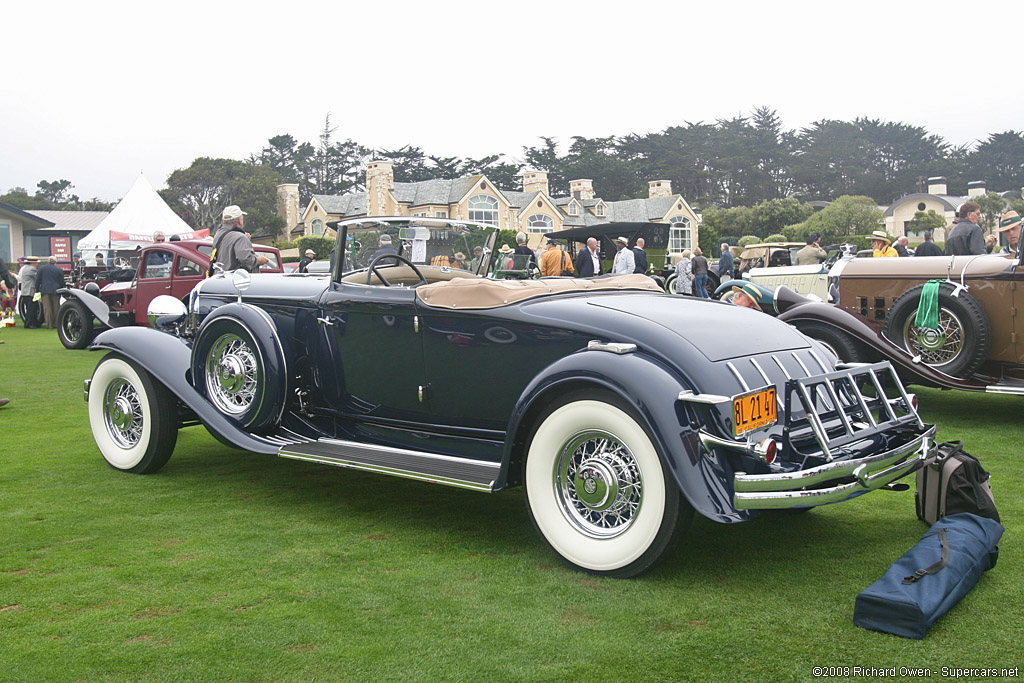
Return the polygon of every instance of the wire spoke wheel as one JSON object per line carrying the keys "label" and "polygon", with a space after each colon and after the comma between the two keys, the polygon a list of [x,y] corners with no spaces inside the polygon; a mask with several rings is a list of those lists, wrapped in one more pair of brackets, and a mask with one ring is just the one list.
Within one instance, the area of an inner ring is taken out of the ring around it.
{"label": "wire spoke wheel", "polygon": [[937,329],[916,326],[916,313],[909,315],[904,327],[904,338],[907,348],[915,355],[920,355],[925,363],[931,365],[942,365],[949,362],[962,352],[965,342],[965,332],[963,322],[948,309],[940,308]]}
{"label": "wire spoke wheel", "polygon": [[256,354],[246,341],[236,334],[229,333],[221,336],[212,345],[207,355],[205,379],[208,395],[221,411],[230,415],[237,416],[247,411],[254,403],[259,387],[259,362]]}
{"label": "wire spoke wheel", "polygon": [[121,448],[130,448],[138,444],[142,436],[144,419],[142,407],[139,395],[134,386],[124,379],[120,379],[108,385],[104,397],[104,423],[108,434]]}

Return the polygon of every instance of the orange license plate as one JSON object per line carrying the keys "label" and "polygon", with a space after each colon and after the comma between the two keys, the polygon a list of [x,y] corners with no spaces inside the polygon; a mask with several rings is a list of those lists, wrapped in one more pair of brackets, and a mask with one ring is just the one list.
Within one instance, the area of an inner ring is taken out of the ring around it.
{"label": "orange license plate", "polygon": [[744,394],[733,399],[733,432],[737,437],[773,424],[777,421],[777,413],[776,390],[773,385]]}

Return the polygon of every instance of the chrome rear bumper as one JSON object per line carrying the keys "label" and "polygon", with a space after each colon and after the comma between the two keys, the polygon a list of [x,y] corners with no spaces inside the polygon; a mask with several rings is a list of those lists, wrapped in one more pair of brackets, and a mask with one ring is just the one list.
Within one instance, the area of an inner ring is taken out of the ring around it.
{"label": "chrome rear bumper", "polygon": [[[813,506],[839,502],[858,494],[879,488],[915,471],[935,456],[933,438],[936,428],[932,425],[921,435],[904,445],[889,451],[857,459],[831,462],[817,467],[791,472],[753,475],[737,472],[734,478],[735,485],[734,504],[737,509],[781,509]],[[806,487],[852,476],[854,481],[828,487],[807,489]]]}

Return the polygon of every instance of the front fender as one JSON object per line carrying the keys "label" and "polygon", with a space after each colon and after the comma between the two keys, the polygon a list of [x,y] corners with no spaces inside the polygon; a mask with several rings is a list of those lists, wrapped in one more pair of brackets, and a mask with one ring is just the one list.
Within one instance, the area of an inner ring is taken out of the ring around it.
{"label": "front fender", "polygon": [[62,294],[69,299],[77,299],[105,326],[110,327],[111,325],[109,317],[110,313],[108,305],[101,299],[80,289],[74,288],[63,288],[58,290],[58,294]]}
{"label": "front fender", "polygon": [[719,522],[737,522],[752,518],[754,513],[736,510],[732,502],[733,472],[728,463],[703,449],[684,407],[677,399],[681,390],[690,388],[655,359],[642,353],[619,354],[587,350],[562,358],[549,366],[530,383],[517,403],[509,421],[502,471],[502,487],[514,462],[525,454],[525,447],[538,415],[549,402],[566,391],[588,386],[612,391],[626,401],[640,416],[688,502],[702,515]]}
{"label": "front fender", "polygon": [[798,329],[801,322],[813,322],[828,325],[858,341],[888,360],[901,371],[911,376],[910,381],[947,388],[985,392],[986,384],[953,377],[916,360],[904,349],[883,336],[880,329],[868,324],[863,318],[832,304],[809,301],[787,309],[777,318],[792,325]]}
{"label": "front fender", "polygon": [[191,346],[180,338],[148,328],[140,327],[124,327],[107,330],[98,335],[89,349],[114,351],[136,362],[171,391],[180,400],[194,412],[211,433],[223,441],[249,451],[268,454],[276,454],[279,447],[258,436],[249,433],[214,408],[188,381],[191,357]]}

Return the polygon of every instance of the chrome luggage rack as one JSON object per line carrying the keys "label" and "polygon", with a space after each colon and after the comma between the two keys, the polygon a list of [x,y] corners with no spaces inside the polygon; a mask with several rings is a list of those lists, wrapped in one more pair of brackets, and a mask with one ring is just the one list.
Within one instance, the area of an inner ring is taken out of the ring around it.
{"label": "chrome luggage rack", "polygon": [[[917,413],[913,400],[888,362],[870,364],[843,364],[835,371],[816,376],[788,379],[784,392],[784,413],[787,417],[782,431],[786,449],[799,454],[794,443],[797,436],[805,436],[807,423],[826,463],[834,459],[835,451],[847,445],[899,427],[908,426],[923,430],[925,425]],[[886,378],[899,394],[891,399],[885,393],[884,382]],[[797,403],[802,408],[805,419],[792,419]],[[874,389],[874,396],[866,396],[861,389],[862,383]]]}

